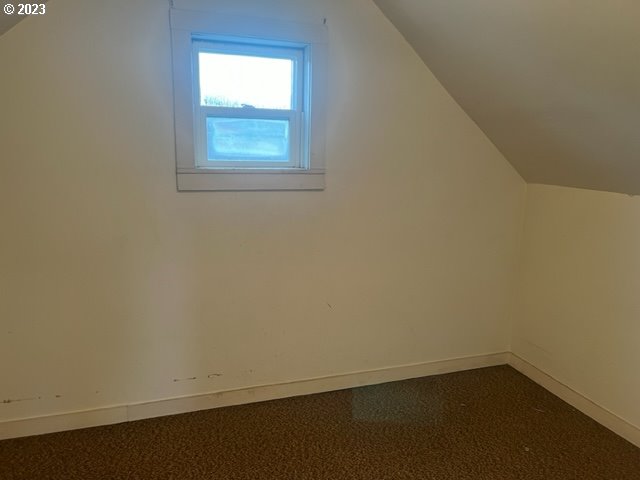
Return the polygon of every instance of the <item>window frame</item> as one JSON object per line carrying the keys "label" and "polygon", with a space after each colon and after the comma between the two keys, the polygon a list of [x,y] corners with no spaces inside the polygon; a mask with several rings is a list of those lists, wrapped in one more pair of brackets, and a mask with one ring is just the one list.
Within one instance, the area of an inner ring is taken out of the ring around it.
{"label": "window frame", "polygon": [[[174,91],[174,119],[175,125],[177,186],[179,191],[222,190],[323,190],[325,185],[325,141],[327,61],[327,33],[325,25],[301,23],[187,10],[172,8],[170,12]],[[302,64],[297,69],[295,85],[295,110],[252,109],[200,106],[199,78],[196,57],[200,45],[233,44],[244,50],[278,51],[287,50],[300,52]],[[237,166],[232,163],[210,166],[198,160],[204,158],[202,148],[206,148],[206,127],[202,121],[207,111],[219,116],[226,115],[247,118],[246,114],[262,116],[250,118],[282,118],[288,115],[297,116],[289,126],[297,130],[289,133],[295,139],[290,145],[297,155],[291,165],[283,166],[281,161],[266,165]]]}
{"label": "window frame", "polygon": [[[195,137],[195,164],[197,168],[242,169],[304,168],[308,165],[307,152],[303,142],[304,133],[308,130],[308,117],[305,98],[309,93],[305,85],[305,61],[306,46],[298,44],[287,44],[263,41],[246,38],[216,36],[199,38],[194,36],[192,42],[192,51]],[[252,56],[262,58],[289,58],[293,64],[292,97],[292,108],[288,110],[282,109],[248,108],[205,106],[201,104],[199,53],[204,52]],[[207,117],[276,120],[287,120],[289,125],[289,162],[274,162],[241,160],[229,161],[209,161],[207,153],[207,136],[206,121]]]}

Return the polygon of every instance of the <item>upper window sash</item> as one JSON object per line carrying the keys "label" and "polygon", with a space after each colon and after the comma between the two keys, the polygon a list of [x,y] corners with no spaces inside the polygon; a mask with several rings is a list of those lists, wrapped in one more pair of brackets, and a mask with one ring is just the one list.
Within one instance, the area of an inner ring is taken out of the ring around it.
{"label": "upper window sash", "polygon": [[263,58],[284,59],[291,60],[293,65],[292,92],[292,110],[299,111],[306,111],[305,91],[308,83],[305,77],[308,70],[306,66],[308,46],[295,43],[276,42],[225,36],[209,36],[195,35],[193,39],[192,54],[194,85],[194,101],[196,106],[201,106],[200,85],[199,56],[200,52],[207,53],[228,54]]}

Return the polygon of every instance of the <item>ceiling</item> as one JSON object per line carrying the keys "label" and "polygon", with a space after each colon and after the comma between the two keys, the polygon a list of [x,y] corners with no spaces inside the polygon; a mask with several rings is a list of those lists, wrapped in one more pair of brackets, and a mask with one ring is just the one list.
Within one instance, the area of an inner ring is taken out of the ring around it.
{"label": "ceiling", "polygon": [[[0,10],[0,36],[5,33],[18,23],[28,17],[27,16],[14,13],[12,15],[8,15],[2,10]],[[15,6],[19,3],[9,0],[9,2],[0,2],[0,5],[4,8],[7,3],[10,3]],[[36,3],[41,4],[45,3],[49,0],[40,0]]]}
{"label": "ceiling", "polygon": [[[640,26],[640,0],[373,0],[410,43],[450,93],[528,182],[561,185],[633,194],[640,194]],[[27,17],[0,13],[0,36]]]}
{"label": "ceiling", "polygon": [[528,182],[560,185],[640,195],[640,0],[373,0],[405,37],[450,93]]}
{"label": "ceiling", "polygon": [[[20,21],[27,17],[15,15],[8,15],[0,11],[0,35],[4,34],[4,33],[10,29]],[[2,5],[4,8],[4,3]]]}

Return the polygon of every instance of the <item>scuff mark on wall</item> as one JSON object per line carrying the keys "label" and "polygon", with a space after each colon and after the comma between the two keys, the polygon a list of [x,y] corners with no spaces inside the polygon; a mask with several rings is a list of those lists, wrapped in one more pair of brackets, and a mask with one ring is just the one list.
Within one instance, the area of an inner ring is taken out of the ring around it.
{"label": "scuff mark on wall", "polygon": [[213,374],[208,375],[208,379],[209,378],[221,377],[222,375],[223,374],[215,373]]}
{"label": "scuff mark on wall", "polygon": [[43,398],[41,397],[36,397],[32,398],[12,399],[6,399],[1,402],[3,404],[8,404],[22,402],[39,400]]}
{"label": "scuff mark on wall", "polygon": [[179,379],[173,379],[173,382],[192,381],[197,379],[197,377],[196,377],[187,377],[189,378]]}

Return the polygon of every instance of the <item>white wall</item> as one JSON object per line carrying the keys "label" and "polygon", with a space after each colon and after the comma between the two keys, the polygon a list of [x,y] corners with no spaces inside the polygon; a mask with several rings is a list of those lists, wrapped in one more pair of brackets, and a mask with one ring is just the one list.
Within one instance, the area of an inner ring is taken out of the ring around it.
{"label": "white wall", "polygon": [[513,352],[553,377],[632,424],[640,426],[640,384],[638,377],[640,354],[640,198],[617,194],[550,186],[530,185],[528,191],[522,257],[520,299],[514,330]]}
{"label": "white wall", "polygon": [[167,0],[51,0],[46,16],[28,19],[0,38],[0,220],[0,400],[18,400],[0,404],[0,421],[70,411],[507,350],[510,338],[509,313],[525,184],[452,99],[370,0],[233,0],[208,2],[233,12],[319,21],[326,16],[330,33],[330,85],[326,192],[177,193],[175,186],[168,9]]}

